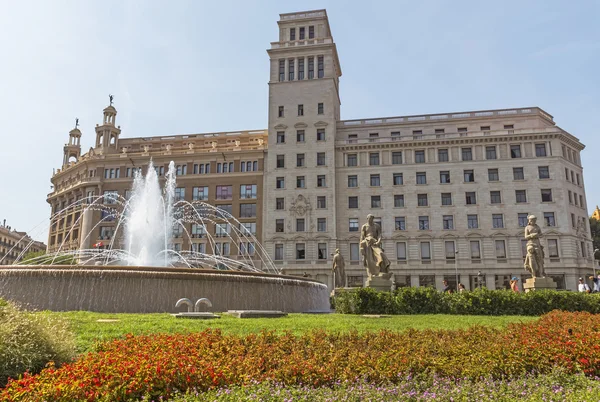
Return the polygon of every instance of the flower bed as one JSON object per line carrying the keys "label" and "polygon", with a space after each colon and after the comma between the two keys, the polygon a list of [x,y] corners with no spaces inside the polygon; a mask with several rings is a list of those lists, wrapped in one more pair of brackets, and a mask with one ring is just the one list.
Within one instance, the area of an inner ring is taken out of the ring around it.
{"label": "flower bed", "polygon": [[454,378],[517,378],[533,372],[543,374],[559,368],[568,374],[584,373],[590,376],[600,375],[600,321],[597,316],[586,313],[553,312],[536,321],[523,324],[512,324],[503,329],[476,327],[458,331],[438,330],[342,334],[317,331],[300,336],[290,334],[278,335],[268,332],[240,337],[223,335],[219,330],[191,334],[131,336],[105,344],[98,350],[58,369],[51,367],[34,376],[26,375],[22,379],[11,381],[0,394],[0,400],[14,401],[27,400],[104,400],[119,401],[144,397],[166,397],[192,389],[203,391],[215,388],[269,381],[292,386],[302,384],[313,387],[330,386],[339,381],[363,381],[374,384],[397,383],[408,375]]}
{"label": "flower bed", "polygon": [[356,382],[340,382],[328,387],[290,386],[269,382],[213,390],[206,392],[191,391],[185,394],[175,396],[171,402],[237,402],[250,401],[273,402],[277,401],[344,402],[369,401],[431,401],[442,402],[461,401],[494,402],[530,401],[563,402],[600,401],[600,381],[580,375],[567,375],[557,372],[548,375],[528,376],[510,380],[481,379],[477,381],[465,380],[454,380],[446,378],[415,379],[409,377],[392,384],[373,384],[360,381]]}
{"label": "flower bed", "polygon": [[524,293],[517,293],[506,290],[495,290],[479,289],[472,291],[450,294],[440,292],[432,288],[425,287],[415,288],[400,288],[394,292],[378,292],[369,288],[361,288],[349,291],[338,292],[334,301],[336,312],[350,314],[448,314],[471,315],[520,315],[539,316],[554,310],[573,311],[583,311],[596,314],[600,312],[600,294],[588,294],[576,292],[558,291],[539,291]]}

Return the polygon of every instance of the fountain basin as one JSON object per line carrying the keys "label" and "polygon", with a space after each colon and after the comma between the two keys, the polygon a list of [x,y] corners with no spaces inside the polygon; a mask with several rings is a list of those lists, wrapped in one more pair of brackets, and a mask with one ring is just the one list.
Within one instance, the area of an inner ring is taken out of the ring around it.
{"label": "fountain basin", "polygon": [[17,266],[0,266],[0,298],[17,302],[30,309],[61,311],[87,311],[113,313],[177,313],[181,308],[175,308],[175,302],[182,297],[193,299],[205,297],[211,300],[214,312],[224,312],[230,310],[276,310],[292,313],[329,309],[329,293],[326,285],[314,280],[297,277],[253,272],[131,266]]}

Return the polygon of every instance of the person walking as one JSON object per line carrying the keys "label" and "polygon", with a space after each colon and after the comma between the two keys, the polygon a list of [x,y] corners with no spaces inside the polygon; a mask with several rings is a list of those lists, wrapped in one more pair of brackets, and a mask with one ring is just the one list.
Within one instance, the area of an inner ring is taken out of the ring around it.
{"label": "person walking", "polygon": [[596,293],[600,292],[600,273],[597,277],[591,276],[588,278],[593,281],[593,288],[592,293]]}
{"label": "person walking", "polygon": [[518,284],[519,279],[516,277],[512,277],[512,278],[510,281],[510,287],[513,292],[517,293],[521,292],[520,291]]}
{"label": "person walking", "polygon": [[443,283],[443,287],[442,292],[445,293],[453,293],[453,290],[449,285],[447,281],[448,280],[443,280],[442,285]]}
{"label": "person walking", "polygon": [[591,293],[591,291],[589,285],[586,283],[585,283],[584,279],[580,277],[579,279],[578,290],[580,292],[587,293]]}
{"label": "person walking", "polygon": [[461,283],[459,283],[458,286],[458,292],[461,293],[465,291],[466,290],[465,286]]}

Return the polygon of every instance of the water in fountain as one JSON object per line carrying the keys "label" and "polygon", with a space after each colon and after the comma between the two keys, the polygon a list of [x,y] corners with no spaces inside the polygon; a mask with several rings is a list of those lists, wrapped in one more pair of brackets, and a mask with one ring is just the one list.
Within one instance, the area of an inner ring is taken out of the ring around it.
{"label": "water in fountain", "polygon": [[136,172],[133,185],[132,196],[125,211],[126,220],[125,231],[125,245],[128,255],[127,261],[128,265],[152,266],[168,266],[168,253],[161,253],[168,248],[168,240],[167,235],[173,227],[173,201],[176,182],[174,172],[174,162],[170,163],[165,183],[164,196],[161,191],[157,175],[151,161],[145,177]]}
{"label": "water in fountain", "polygon": [[[62,264],[66,259],[76,265],[113,265],[210,268],[259,272],[279,273],[279,270],[251,231],[228,212],[199,200],[190,201],[180,200],[175,198],[176,179],[174,163],[170,162],[164,187],[161,191],[160,179],[151,161],[145,176],[136,171],[130,199],[119,195],[111,194],[89,197],[67,205],[52,216],[50,226],[59,225],[66,216],[74,212],[76,217],[71,228],[57,247],[46,255],[20,262],[32,244],[21,244],[22,249],[16,263],[26,265],[51,264]],[[109,243],[98,242],[96,248],[80,250],[79,245],[66,241],[75,229],[80,227],[85,214],[101,210],[102,218],[88,233],[81,243],[91,243],[102,226],[114,221],[114,231],[105,236]],[[188,238],[194,246],[190,251],[175,250],[176,238]],[[225,250],[221,250],[223,243],[228,243],[231,251],[238,254],[232,256]],[[210,227],[215,227],[214,235],[208,232]],[[186,227],[192,225],[192,234]],[[199,247],[206,247],[202,252]]]}

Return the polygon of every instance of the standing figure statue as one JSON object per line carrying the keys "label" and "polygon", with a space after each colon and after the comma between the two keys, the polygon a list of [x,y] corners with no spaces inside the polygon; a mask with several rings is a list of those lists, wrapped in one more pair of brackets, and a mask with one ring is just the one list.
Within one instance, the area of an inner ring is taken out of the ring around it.
{"label": "standing figure statue", "polygon": [[542,232],[540,228],[536,223],[537,218],[533,215],[529,215],[528,218],[528,224],[525,229],[524,237],[527,241],[526,248],[527,253],[525,259],[524,266],[525,270],[529,271],[533,278],[541,277],[545,279],[546,275],[544,268],[544,251],[540,241],[542,236]]}
{"label": "standing figure statue", "polygon": [[381,276],[388,280],[392,273],[389,271],[390,261],[385,255],[381,246],[382,236],[381,228],[376,222],[375,224],[373,215],[369,214],[367,217],[367,223],[364,224],[361,229],[360,243],[361,253],[363,257],[363,264],[367,271],[369,278],[376,276]]}
{"label": "standing figure statue", "polygon": [[334,277],[334,288],[344,288],[346,285],[345,262],[343,257],[340,253],[339,249],[336,249],[333,259],[333,264],[332,269]]}

